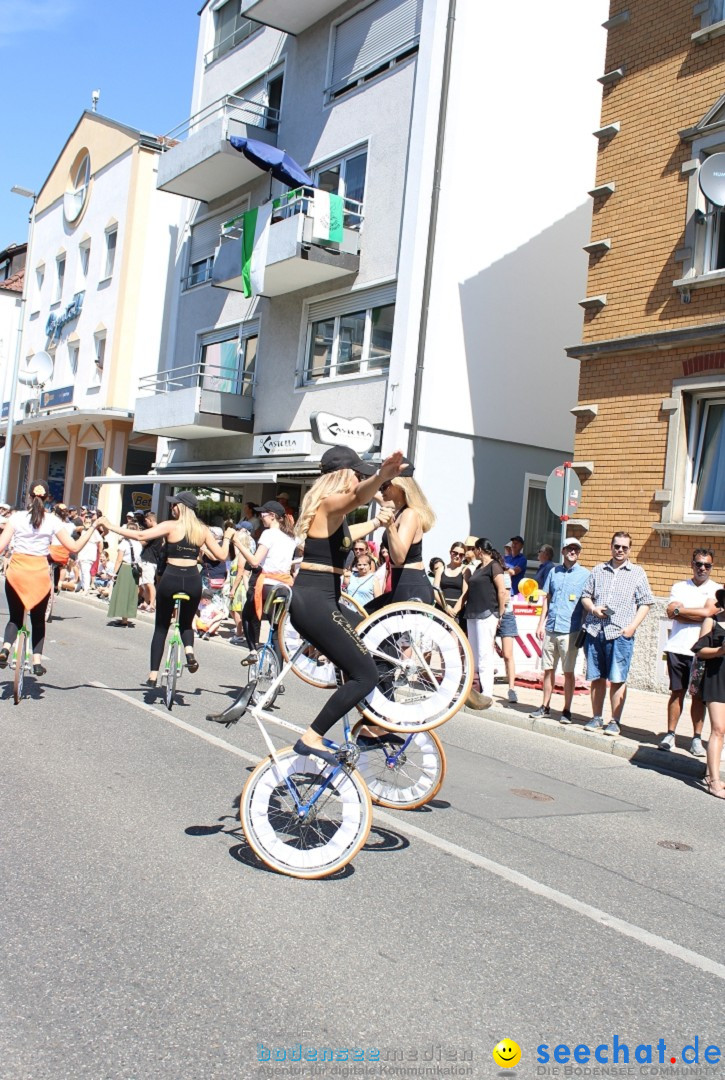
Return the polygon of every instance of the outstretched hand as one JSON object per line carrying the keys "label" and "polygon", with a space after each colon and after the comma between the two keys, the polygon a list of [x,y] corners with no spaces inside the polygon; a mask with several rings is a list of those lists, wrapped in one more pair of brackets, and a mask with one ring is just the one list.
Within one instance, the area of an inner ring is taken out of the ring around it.
{"label": "outstretched hand", "polygon": [[398,450],[387,457],[383,462],[378,473],[379,479],[383,482],[394,478],[401,474],[407,466],[404,456],[402,451]]}

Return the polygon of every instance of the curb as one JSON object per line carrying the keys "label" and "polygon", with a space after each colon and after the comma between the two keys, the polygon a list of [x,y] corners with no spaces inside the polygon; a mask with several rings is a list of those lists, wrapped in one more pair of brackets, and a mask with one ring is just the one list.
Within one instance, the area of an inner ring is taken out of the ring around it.
{"label": "curb", "polygon": [[[578,725],[561,725],[557,720],[535,719],[525,714],[498,706],[492,706],[485,710],[475,710],[464,705],[463,712],[472,717],[483,718],[505,726],[514,727],[631,761],[635,764],[650,767],[664,773],[675,773],[702,780],[706,770],[705,759],[690,758],[678,753],[667,753],[624,737],[611,738],[600,734],[586,732]],[[722,766],[720,775],[725,779]]]}

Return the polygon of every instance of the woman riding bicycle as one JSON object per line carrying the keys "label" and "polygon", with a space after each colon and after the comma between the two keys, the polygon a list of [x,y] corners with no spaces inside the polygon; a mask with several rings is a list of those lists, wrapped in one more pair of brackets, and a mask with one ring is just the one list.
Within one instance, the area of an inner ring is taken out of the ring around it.
{"label": "woman riding bicycle", "polygon": [[272,499],[259,508],[263,529],[254,553],[237,549],[237,553],[252,570],[248,585],[247,597],[242,612],[242,625],[249,653],[240,663],[253,666],[258,660],[259,639],[264,600],[277,581],[291,585],[293,580],[290,572],[296,546],[293,529],[282,503]]}
{"label": "woman riding bicycle", "polygon": [[401,474],[385,480],[380,484],[380,493],[387,504],[394,508],[394,516],[387,528],[382,544],[389,552],[392,568],[392,591],[376,598],[366,605],[367,612],[374,612],[393,602],[415,600],[430,604],[434,602],[433,589],[425,570],[422,553],[422,536],[430,530],[435,522],[435,515],[418,484],[413,478],[414,466],[403,458]]}
{"label": "woman riding bicycle", "polygon": [[[377,668],[367,649],[338,607],[343,570],[350,543],[350,530],[346,528],[345,515],[370,502],[380,486],[399,474],[403,460],[402,453],[397,452],[386,459],[376,472],[376,466],[362,461],[353,450],[345,446],[335,446],[326,451],[321,460],[321,475],[304,498],[296,530],[299,540],[304,542],[303,557],[292,593],[290,617],[297,632],[332,661],[348,679],[338,687],[294,748],[297,753],[316,756],[336,766],[337,758],[323,748],[323,738],[330,729],[374,688],[378,680]],[[377,518],[365,524],[365,532],[373,531],[377,524]]]}
{"label": "woman riding bicycle", "polygon": [[0,654],[0,669],[7,666],[9,655],[27,611],[30,615],[34,675],[43,675],[46,670],[41,663],[45,632],[45,616],[51,585],[48,558],[49,549],[53,543],[58,543],[69,552],[78,553],[86,544],[93,534],[95,527],[92,523],[77,539],[73,539],[64,522],[54,514],[45,510],[45,503],[50,493],[45,481],[36,481],[31,487],[27,511],[19,511],[11,515],[0,536],[0,554],[13,542],[13,553],[7,570],[5,589],[9,612],[9,617]]}
{"label": "woman riding bicycle", "polygon": [[214,558],[226,560],[234,528],[226,528],[222,544],[218,544],[208,526],[196,516],[197,498],[192,492],[183,491],[167,497],[173,515],[171,519],[139,532],[111,524],[104,518],[100,523],[115,533],[126,538],[144,541],[162,537],[166,538],[166,565],[157,587],[155,622],[150,654],[150,670],[146,685],[156,687],[165,643],[174,610],[174,594],[185,593],[190,599],[181,601],[179,623],[189,673],[197,672],[199,665],[193,653],[194,634],[192,623],[201,598],[202,582],[197,563],[201,546],[205,545]]}

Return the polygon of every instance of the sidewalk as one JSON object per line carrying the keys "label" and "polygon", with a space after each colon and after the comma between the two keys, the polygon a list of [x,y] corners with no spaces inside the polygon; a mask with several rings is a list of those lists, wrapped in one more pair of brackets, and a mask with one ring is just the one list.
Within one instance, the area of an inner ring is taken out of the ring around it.
{"label": "sidewalk", "polygon": [[[465,711],[470,715],[521,728],[630,760],[636,763],[702,779],[706,770],[705,758],[694,758],[688,751],[692,734],[688,697],[677,729],[676,748],[668,752],[659,751],[658,744],[666,730],[667,697],[661,694],[629,688],[622,718],[622,735],[614,738],[584,731],[583,727],[592,717],[589,693],[575,693],[572,706],[573,724],[561,725],[557,719],[563,706],[563,695],[555,692],[551,699],[552,719],[532,719],[529,714],[542,704],[542,690],[517,684],[518,704],[508,703],[506,683],[496,682],[494,689],[494,703],[488,710],[480,711],[466,707]],[[612,718],[607,700],[604,712],[605,724]],[[706,717],[703,736],[706,744],[709,731],[709,721]],[[725,780],[725,768],[721,767],[721,775]]]}

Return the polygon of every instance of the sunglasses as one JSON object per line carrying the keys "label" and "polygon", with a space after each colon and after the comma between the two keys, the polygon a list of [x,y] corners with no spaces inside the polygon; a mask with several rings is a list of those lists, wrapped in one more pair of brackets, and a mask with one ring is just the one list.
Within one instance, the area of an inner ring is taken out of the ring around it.
{"label": "sunglasses", "polygon": [[459,550],[451,550],[450,554],[454,556],[458,556],[462,558],[465,553],[465,551]]}
{"label": "sunglasses", "polygon": [[387,480],[381,484],[379,489],[382,493],[383,492],[393,484],[390,480]]}
{"label": "sunglasses", "polygon": [[615,550],[627,551],[631,550],[629,545],[616,544],[612,544],[612,548]]}
{"label": "sunglasses", "polygon": [[701,569],[708,569],[708,570],[712,568],[713,564],[696,560],[693,560],[693,564],[696,568]]}

